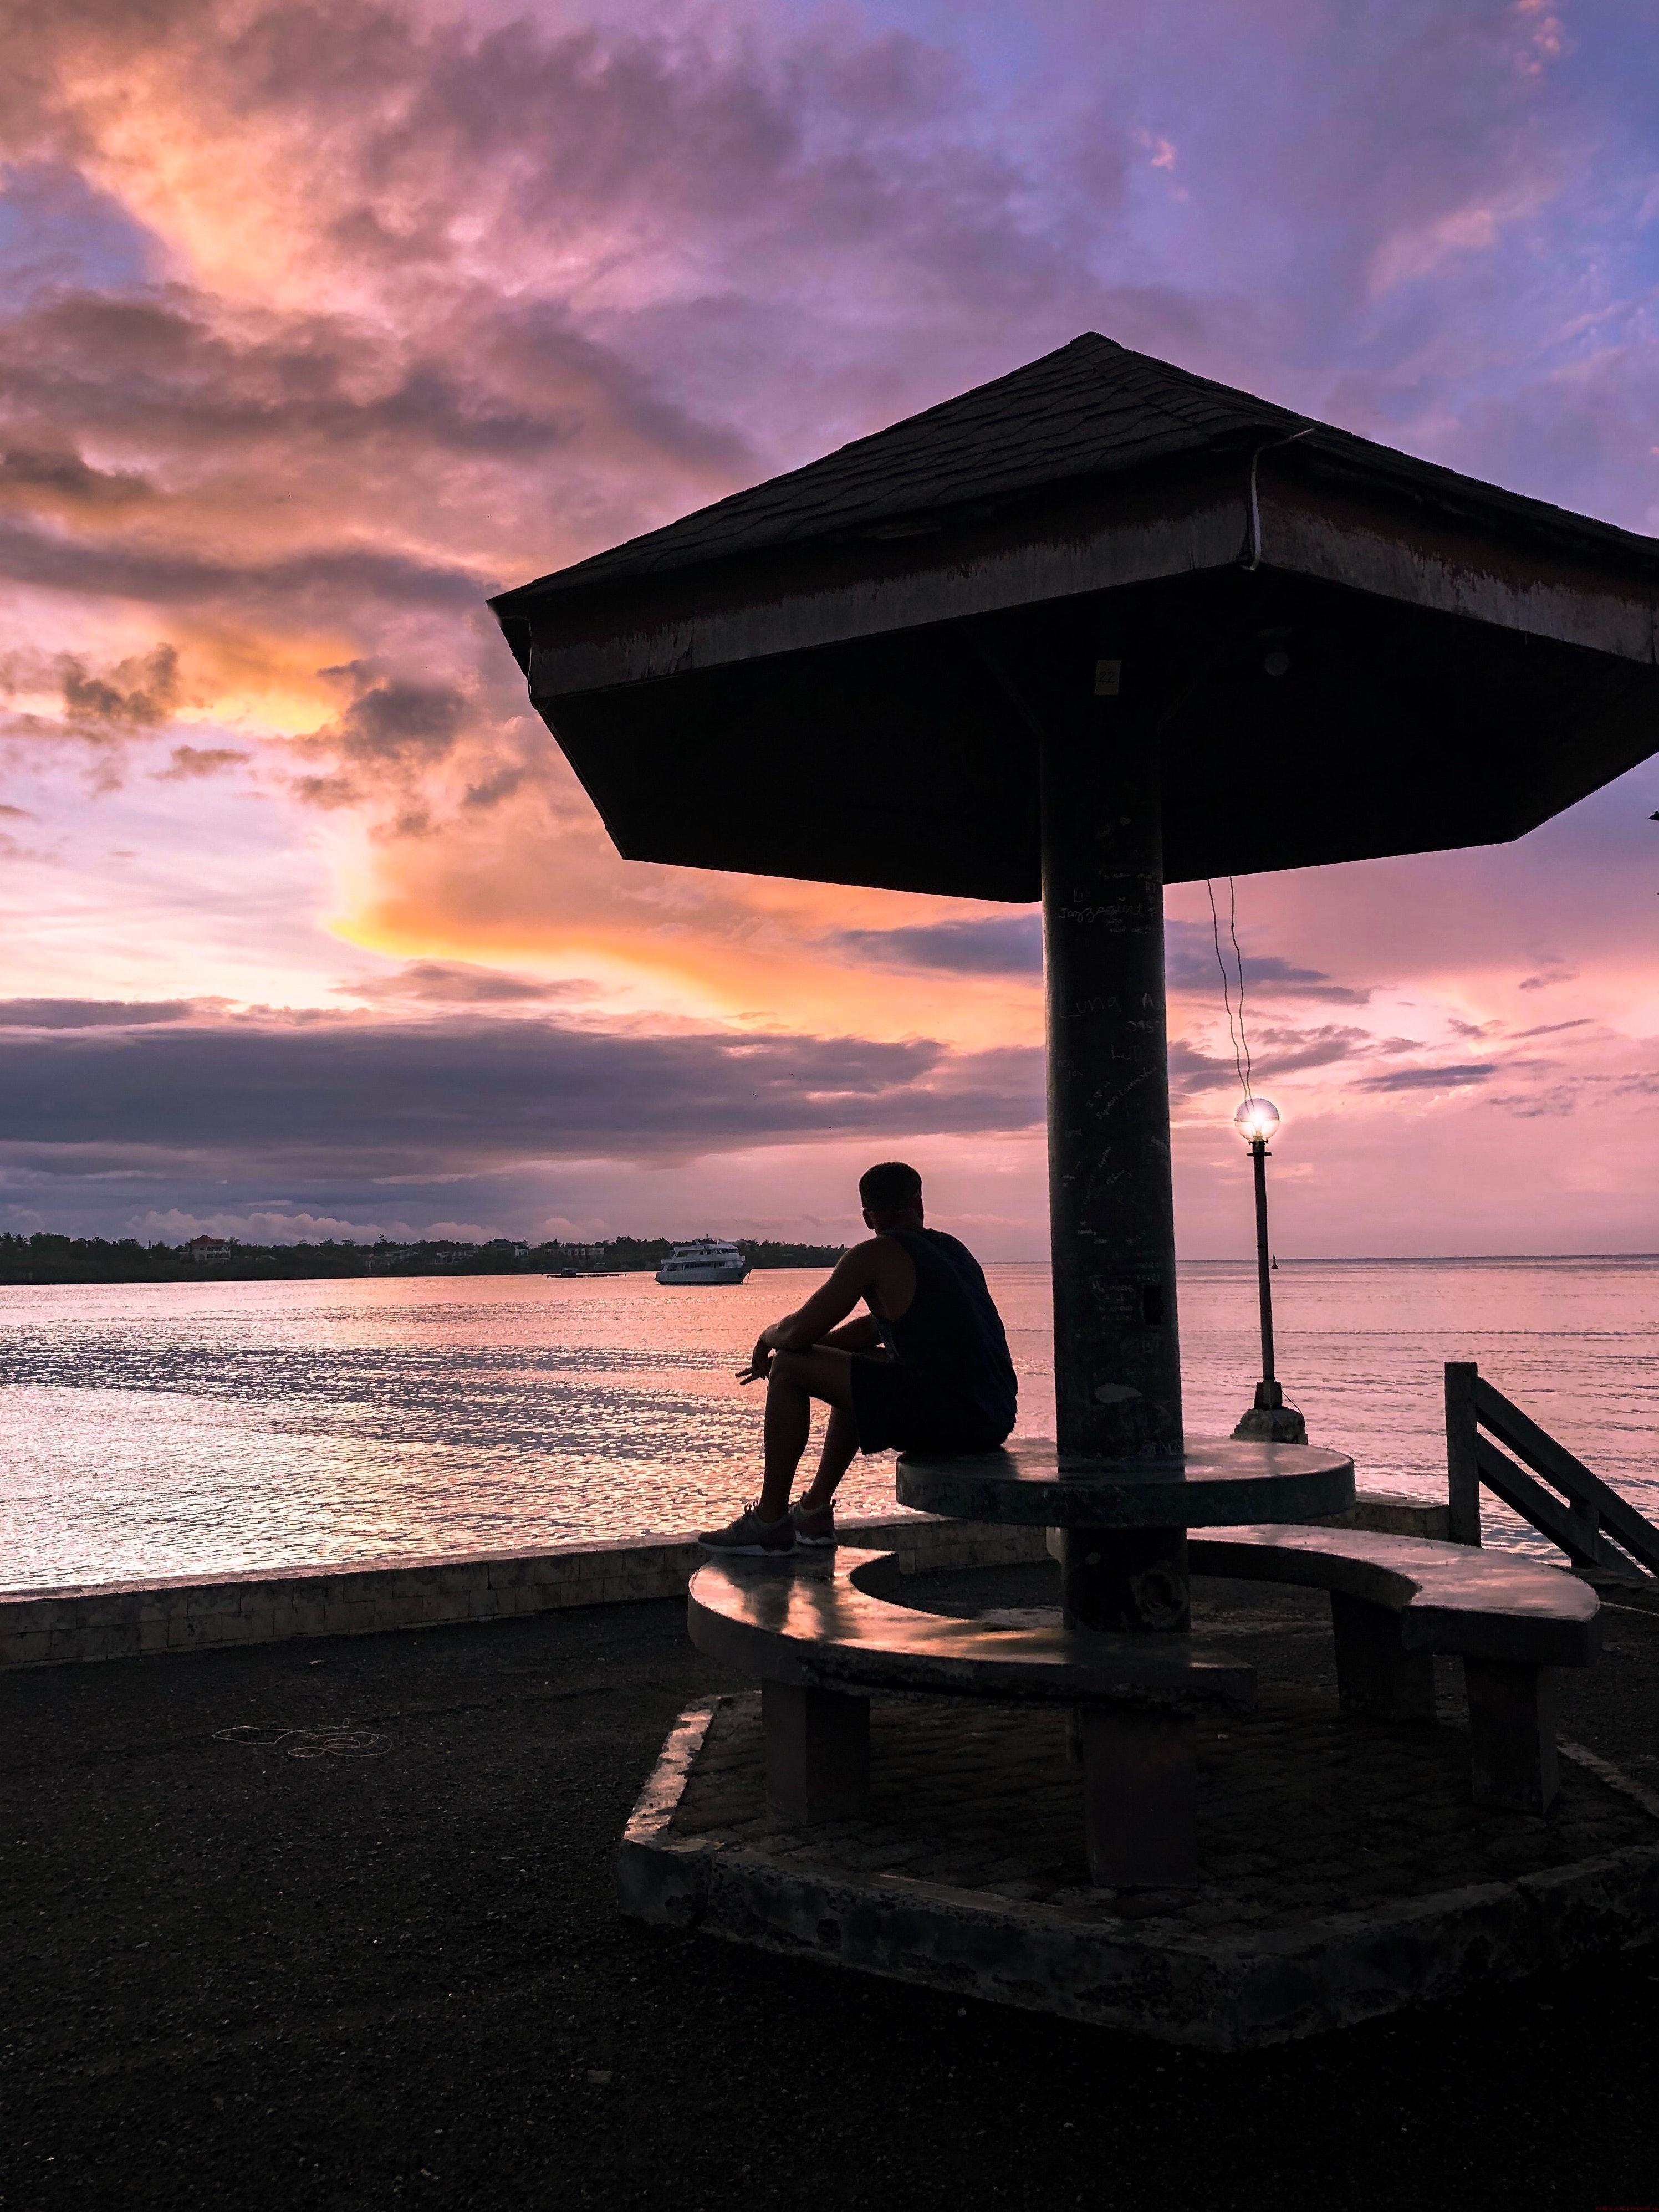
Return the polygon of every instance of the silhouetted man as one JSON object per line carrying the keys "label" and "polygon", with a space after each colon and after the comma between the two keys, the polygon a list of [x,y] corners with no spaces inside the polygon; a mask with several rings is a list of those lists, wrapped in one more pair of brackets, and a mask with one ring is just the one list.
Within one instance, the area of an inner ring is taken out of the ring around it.
{"label": "silhouetted man", "polygon": [[[833,1493],[855,1454],[896,1449],[937,1452],[987,1450],[1003,1443],[1014,1425],[1017,1383],[1002,1322],[978,1264],[959,1240],[924,1224],[921,1177],[910,1166],[893,1161],[870,1168],[859,1184],[864,1221],[875,1234],[845,1254],[824,1284],[799,1310],[763,1331],[741,1382],[767,1381],[763,1483],[760,1498],[727,1527],[700,1536],[703,1547],[724,1554],[768,1557],[835,1543]],[[790,1492],[808,1437],[814,1398],[830,1408],[817,1474],[792,1510]],[[869,1314],[847,1319],[861,1299]]]}

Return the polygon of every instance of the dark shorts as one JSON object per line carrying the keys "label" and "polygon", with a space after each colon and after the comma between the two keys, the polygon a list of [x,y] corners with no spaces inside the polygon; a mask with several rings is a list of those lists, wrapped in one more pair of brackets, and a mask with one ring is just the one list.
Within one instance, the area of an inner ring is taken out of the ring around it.
{"label": "dark shorts", "polygon": [[1002,1444],[1013,1422],[997,1422],[954,1392],[939,1378],[902,1361],[854,1353],[851,1359],[852,1396],[860,1452],[867,1454],[895,1449],[927,1452],[989,1450]]}

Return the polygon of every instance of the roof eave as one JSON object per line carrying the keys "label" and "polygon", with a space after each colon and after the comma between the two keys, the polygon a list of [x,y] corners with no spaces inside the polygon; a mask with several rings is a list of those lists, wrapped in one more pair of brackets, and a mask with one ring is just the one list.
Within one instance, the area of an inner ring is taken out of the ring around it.
{"label": "roof eave", "polygon": [[[618,546],[490,597],[497,618],[531,618],[563,599],[641,589],[749,561],[785,559],[813,546],[824,550],[970,526],[988,514],[1073,500],[1082,489],[1231,466],[1328,476],[1556,551],[1572,549],[1659,575],[1659,541],[1458,472],[1328,426],[1309,424],[1290,439],[1266,423],[1267,438],[1244,429],[1127,469],[1084,471],[1033,487],[940,507],[895,509],[831,527],[787,532],[723,554],[690,549],[678,557],[675,536],[750,495],[742,493]],[[788,477],[757,489],[770,490]],[[811,467],[793,473],[809,477]]]}
{"label": "roof eave", "polygon": [[988,501],[939,516],[927,532],[902,535],[883,526],[823,537],[635,580],[614,580],[509,606],[493,600],[499,619],[528,622],[533,650],[530,668],[532,697],[552,697],[797,651],[1231,565],[1244,550],[1247,507],[1242,471],[1203,459],[1185,467],[1075,480],[1036,495]]}
{"label": "roof eave", "polygon": [[1514,514],[1412,481],[1395,483],[1292,448],[1261,456],[1254,475],[1258,529],[1250,518],[1250,459],[1237,452],[1126,475],[1081,479],[1043,495],[939,517],[927,534],[853,532],[635,580],[614,579],[526,601],[521,592],[492,601],[539,701],[598,690],[1119,588],[1238,567],[1255,554],[1262,568],[1345,586],[1386,599],[1650,664],[1655,660],[1659,548],[1608,528],[1556,527],[1556,511],[1528,501],[1522,531]]}

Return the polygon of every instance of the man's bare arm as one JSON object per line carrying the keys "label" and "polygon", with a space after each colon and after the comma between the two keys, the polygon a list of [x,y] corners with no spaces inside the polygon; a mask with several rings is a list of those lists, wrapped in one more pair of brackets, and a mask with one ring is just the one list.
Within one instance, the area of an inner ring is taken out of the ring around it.
{"label": "man's bare arm", "polygon": [[820,1346],[863,1353],[881,1352],[884,1348],[880,1328],[873,1316],[867,1313],[855,1316],[829,1331],[817,1340]]}
{"label": "man's bare arm", "polygon": [[739,1379],[761,1379],[769,1371],[773,1352],[807,1350],[823,1340],[830,1329],[843,1322],[876,1280],[881,1256],[877,1240],[872,1237],[844,1254],[826,1281],[793,1313],[767,1327],[758,1339],[749,1370]]}

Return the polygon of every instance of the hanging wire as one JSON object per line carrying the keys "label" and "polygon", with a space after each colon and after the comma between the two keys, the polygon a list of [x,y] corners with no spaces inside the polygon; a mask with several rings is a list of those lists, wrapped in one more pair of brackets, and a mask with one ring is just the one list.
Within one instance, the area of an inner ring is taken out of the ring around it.
{"label": "hanging wire", "polygon": [[[1245,1060],[1242,1052],[1239,1030],[1236,1027],[1231,1002],[1231,981],[1220,943],[1218,915],[1212,880],[1206,878],[1206,888],[1212,909],[1213,941],[1216,957],[1223,983],[1224,1004],[1237,1076],[1246,1100],[1251,1096]],[[1230,930],[1237,954],[1237,945],[1233,916],[1230,910]],[[1240,1022],[1243,1016],[1242,963],[1240,968]],[[1230,877],[1229,883],[1231,895],[1232,880]]]}
{"label": "hanging wire", "polygon": [[1253,1065],[1245,1024],[1245,992],[1242,954],[1237,934],[1237,905],[1234,879],[1230,876],[1228,879],[1230,906],[1230,932],[1237,969],[1238,1021],[1239,1039],[1243,1056],[1243,1083],[1246,1101],[1253,1097]]}
{"label": "hanging wire", "polygon": [[[1245,1101],[1252,1100],[1253,1065],[1245,1028],[1245,993],[1242,953],[1237,933],[1237,901],[1235,880],[1231,875],[1227,879],[1229,896],[1229,933],[1236,962],[1238,1000],[1237,1027],[1231,1004],[1231,983],[1220,941],[1218,912],[1212,879],[1206,878],[1212,919],[1212,940],[1223,983],[1224,1002],[1237,1071]],[[1304,1411],[1281,1391],[1281,1405],[1293,1413]]]}

